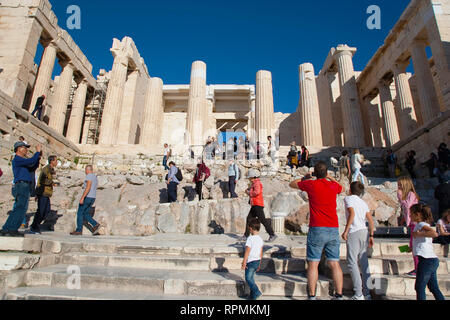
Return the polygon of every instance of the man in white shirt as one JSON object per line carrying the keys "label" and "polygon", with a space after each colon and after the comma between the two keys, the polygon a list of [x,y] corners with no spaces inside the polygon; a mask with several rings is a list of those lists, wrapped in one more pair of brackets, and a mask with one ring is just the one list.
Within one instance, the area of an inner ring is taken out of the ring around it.
{"label": "man in white shirt", "polygon": [[356,149],[351,159],[352,168],[354,173],[353,175],[352,182],[358,181],[358,177],[363,184],[365,183],[365,178],[363,174],[361,173],[362,165],[364,162],[363,157],[360,153],[360,149]]}
{"label": "man in white shirt", "polygon": [[[347,225],[342,237],[347,243],[347,260],[353,282],[355,294],[352,300],[370,300],[371,298],[369,289],[367,284],[370,277],[369,266],[367,251],[368,247],[372,249],[374,242],[374,227],[373,218],[368,206],[361,198],[364,193],[364,185],[360,182],[353,182],[350,187],[351,195],[345,198],[345,202],[347,219]],[[366,225],[366,222],[369,222],[369,231]],[[361,266],[361,270],[359,269],[358,262]],[[363,276],[361,280],[361,272]],[[367,240],[369,238],[369,244]]]}

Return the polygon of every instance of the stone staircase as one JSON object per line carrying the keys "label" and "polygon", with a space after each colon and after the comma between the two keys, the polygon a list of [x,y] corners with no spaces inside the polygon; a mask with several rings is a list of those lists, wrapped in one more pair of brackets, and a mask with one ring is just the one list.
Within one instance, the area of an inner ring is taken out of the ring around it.
{"label": "stone staircase", "polygon": [[[241,267],[244,243],[237,242],[235,236],[225,235],[196,236],[192,235],[158,235],[144,238],[122,237],[89,237],[71,238],[67,236],[44,234],[24,238],[0,238],[0,292],[3,299],[12,300],[23,299],[114,300],[160,300],[164,299],[179,300],[239,300],[248,292]],[[273,244],[266,244],[261,271],[255,278],[266,299],[307,299],[306,266],[306,237],[281,237]],[[399,297],[414,296],[414,280],[401,276],[413,268],[411,255],[399,253],[398,246],[407,244],[407,240],[377,240],[370,262],[371,270],[381,286],[374,291],[377,297]],[[442,256],[442,247],[436,245],[436,250],[441,256],[439,274],[440,288],[446,296],[450,295],[450,261]],[[322,274],[319,279],[317,296],[327,301],[333,285],[328,276],[328,268],[322,267]],[[351,296],[352,287],[345,261],[345,246],[343,243],[341,251],[346,293]],[[79,278],[72,273],[79,272]]]}
{"label": "stone staircase", "polygon": [[[381,148],[364,147],[360,149],[360,153],[364,155],[365,159],[370,161],[371,164],[363,167],[362,171],[366,176],[371,177],[385,177],[384,160],[383,162],[382,156],[385,149]],[[308,147],[308,149],[312,158],[312,166],[319,161],[323,161],[331,166],[330,159],[332,157],[336,158],[338,161],[341,156],[343,151],[347,150],[351,155],[354,149],[346,147],[324,147],[320,148],[316,147]],[[279,150],[279,155],[280,159],[284,159],[288,154],[290,150],[290,146],[282,146]]]}

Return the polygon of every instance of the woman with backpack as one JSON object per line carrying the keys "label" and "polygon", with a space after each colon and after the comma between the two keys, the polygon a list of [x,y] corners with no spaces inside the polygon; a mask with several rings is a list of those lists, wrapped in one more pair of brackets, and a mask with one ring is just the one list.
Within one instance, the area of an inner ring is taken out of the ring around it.
{"label": "woman with backpack", "polygon": [[172,203],[177,201],[177,190],[178,184],[183,180],[182,171],[177,168],[175,163],[172,160],[169,165],[169,172],[166,178],[166,182],[168,186],[168,203]]}
{"label": "woman with backpack", "polygon": [[199,158],[197,167],[196,172],[194,178],[194,182],[196,185],[196,193],[197,193],[199,197],[199,201],[203,201],[202,191],[203,183],[208,179],[210,175],[210,171],[208,167],[205,164],[202,158]]}
{"label": "woman with backpack", "polygon": [[341,157],[339,160],[339,167],[340,177],[341,181],[344,177],[348,178],[349,182],[352,181],[352,172],[350,162],[351,159],[347,150],[344,150]]}
{"label": "woman with backpack", "polygon": [[228,168],[229,184],[229,191],[232,199],[233,198],[238,198],[238,196],[235,191],[237,182],[240,178],[240,171],[238,166],[235,161],[230,161]]}

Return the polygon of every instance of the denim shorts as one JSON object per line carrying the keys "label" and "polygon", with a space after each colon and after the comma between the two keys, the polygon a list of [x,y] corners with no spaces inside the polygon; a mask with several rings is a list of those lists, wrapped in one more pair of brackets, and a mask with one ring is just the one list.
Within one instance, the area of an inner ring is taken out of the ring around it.
{"label": "denim shorts", "polygon": [[314,262],[321,262],[322,253],[325,249],[325,255],[328,261],[340,261],[340,241],[339,228],[329,228],[313,227],[309,229],[307,241],[307,261]]}

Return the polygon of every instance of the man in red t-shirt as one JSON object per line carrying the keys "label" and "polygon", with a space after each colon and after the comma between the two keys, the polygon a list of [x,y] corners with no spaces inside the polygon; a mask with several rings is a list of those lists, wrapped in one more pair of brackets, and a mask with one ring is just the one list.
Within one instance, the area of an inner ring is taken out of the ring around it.
{"label": "man in red t-shirt", "polygon": [[340,259],[340,246],[339,223],[337,213],[337,196],[343,192],[343,187],[333,178],[328,175],[328,168],[325,162],[319,162],[315,167],[314,176],[318,179],[313,181],[311,175],[306,176],[302,181],[298,180],[291,183],[289,187],[307,192],[308,194],[310,206],[310,226],[307,243],[308,278],[309,300],[315,300],[318,275],[318,267],[321,260],[323,250],[325,250],[325,254],[332,272],[336,290],[335,299],[342,300],[343,274],[339,263]]}

